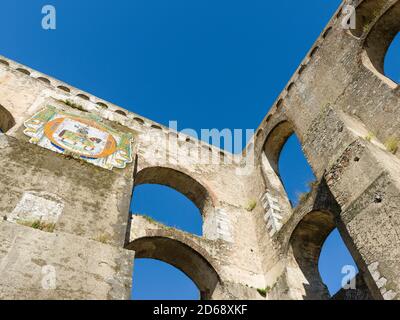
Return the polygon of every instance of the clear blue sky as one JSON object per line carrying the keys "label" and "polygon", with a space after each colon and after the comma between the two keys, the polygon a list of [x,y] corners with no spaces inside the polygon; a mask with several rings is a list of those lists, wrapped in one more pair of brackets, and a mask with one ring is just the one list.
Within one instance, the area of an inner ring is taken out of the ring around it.
{"label": "clear blue sky", "polygon": [[[178,129],[192,128],[200,132],[200,128],[256,128],[338,6],[339,0],[324,1],[318,0],[295,1],[235,0],[88,0],[84,1],[72,0],[3,0],[0,15],[0,54],[4,55],[165,125],[171,120],[178,120]],[[132,211],[148,214],[168,224],[196,233],[201,233],[201,220],[197,208],[185,198],[173,191],[159,186],[139,186],[136,191]],[[198,298],[198,292],[190,281],[180,272],[162,263],[137,259],[135,267],[135,289],[133,297],[137,299],[158,298]],[[282,179],[291,200],[295,203],[299,192],[307,190],[306,183],[313,178],[295,138],[291,138],[284,149],[280,164]],[[338,236],[335,232],[326,242],[320,265],[321,272],[331,291],[337,291],[341,280],[340,268],[351,260]],[[57,10],[57,30],[47,32],[41,28],[41,9],[44,4],[53,4]],[[395,45],[388,55],[385,72],[395,81],[400,81],[400,65],[398,61],[400,41]]]}

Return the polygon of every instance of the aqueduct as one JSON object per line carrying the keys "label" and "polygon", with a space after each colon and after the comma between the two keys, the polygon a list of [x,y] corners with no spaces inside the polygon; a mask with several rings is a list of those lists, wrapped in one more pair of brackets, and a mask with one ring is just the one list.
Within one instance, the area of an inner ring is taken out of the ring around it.
{"label": "aqueduct", "polygon": [[[334,299],[400,299],[400,293],[400,196],[400,163],[397,145],[400,138],[400,86],[385,76],[383,62],[388,47],[400,29],[400,0],[365,0],[356,2],[357,25],[355,30],[343,29],[343,8],[349,1],[343,2],[260,125],[254,138],[242,155],[233,155],[179,133],[6,58],[0,58],[0,216],[0,299],[128,299],[130,294],[134,257],[148,257],[168,262],[185,272],[197,285],[204,299],[330,299],[318,272],[317,263],[322,244],[333,228],[337,227],[358,266],[357,289],[338,292]],[[129,214],[130,199],[135,185],[154,183],[170,186],[188,197],[201,211],[203,218],[203,237],[196,236]],[[277,165],[282,146],[291,134],[296,134],[317,179],[312,191],[296,208],[292,208],[281,182]],[[56,274],[56,286],[48,288],[43,283],[44,266],[52,266]],[[202,163],[196,156],[199,150],[221,159],[220,163]],[[238,174],[244,163],[251,164],[246,174]],[[245,208],[254,199],[256,204],[251,212]],[[259,288],[267,288],[265,298],[258,293]],[[171,147],[171,136],[178,142]]]}

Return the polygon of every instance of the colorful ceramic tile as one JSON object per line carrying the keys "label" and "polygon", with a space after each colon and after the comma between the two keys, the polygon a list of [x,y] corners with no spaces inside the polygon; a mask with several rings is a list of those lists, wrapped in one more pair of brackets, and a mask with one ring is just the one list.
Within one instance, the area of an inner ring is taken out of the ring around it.
{"label": "colorful ceramic tile", "polygon": [[42,147],[59,153],[68,154],[109,170],[116,168],[125,168],[127,163],[132,163],[131,144],[133,139],[131,134],[119,132],[109,127],[103,123],[101,118],[94,115],[84,117],[65,112],[52,106],[47,106],[25,122],[25,127],[24,134],[30,137],[29,141]]}

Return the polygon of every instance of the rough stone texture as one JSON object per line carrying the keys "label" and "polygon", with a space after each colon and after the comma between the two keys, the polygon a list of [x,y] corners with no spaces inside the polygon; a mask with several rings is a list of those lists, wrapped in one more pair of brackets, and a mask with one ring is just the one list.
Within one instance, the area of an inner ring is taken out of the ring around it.
{"label": "rough stone texture", "polygon": [[[336,226],[359,267],[356,290],[337,293],[334,299],[400,299],[400,215],[400,159],[396,148],[386,148],[387,142],[400,141],[400,90],[398,85],[383,75],[383,59],[388,46],[400,28],[400,0],[366,0],[357,2],[357,30],[345,30],[342,26],[342,6],[350,2],[344,1],[260,125],[254,138],[241,155],[233,155],[158,124],[3,57],[0,57],[0,128],[4,134],[0,134],[0,216],[4,220],[0,224],[0,298],[99,299],[124,299],[129,298],[133,257],[162,259],[182,270],[197,284],[203,299],[330,299],[328,292],[318,272],[319,252],[328,235]],[[70,156],[53,152],[30,143],[24,132],[24,123],[48,103],[75,116],[96,115],[106,125],[117,131],[132,134],[133,161],[123,169],[106,170]],[[187,196],[199,209],[203,218],[203,236],[199,237],[150,221],[141,215],[129,215],[130,200],[135,186],[147,183],[167,185]],[[305,154],[317,178],[312,190],[296,208],[292,208],[280,179],[277,162],[284,143],[293,132],[299,137]],[[20,224],[22,220],[37,220],[54,224],[54,230],[42,231]],[[57,280],[55,286],[47,276],[55,270]],[[265,289],[266,297],[261,296],[257,289]]]}
{"label": "rough stone texture", "polygon": [[[134,257],[134,252],[118,248],[62,232],[53,234],[3,221],[0,225],[0,297],[10,299],[128,299],[131,285],[132,264]],[[45,283],[46,266],[54,267],[55,274],[55,288],[48,288]]]}

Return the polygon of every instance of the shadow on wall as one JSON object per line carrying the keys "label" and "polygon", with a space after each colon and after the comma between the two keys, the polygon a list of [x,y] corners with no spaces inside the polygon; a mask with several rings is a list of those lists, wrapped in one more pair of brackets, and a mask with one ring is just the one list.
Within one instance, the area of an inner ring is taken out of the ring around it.
{"label": "shadow on wall", "polygon": [[13,117],[9,111],[4,107],[1,104],[0,106],[0,132],[5,133],[9,130],[15,125],[15,121]]}

